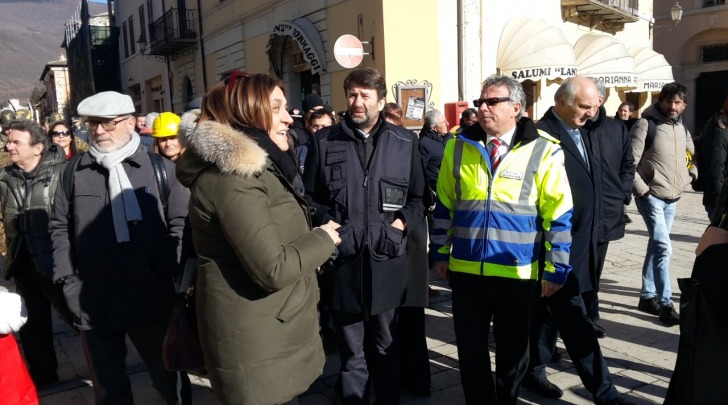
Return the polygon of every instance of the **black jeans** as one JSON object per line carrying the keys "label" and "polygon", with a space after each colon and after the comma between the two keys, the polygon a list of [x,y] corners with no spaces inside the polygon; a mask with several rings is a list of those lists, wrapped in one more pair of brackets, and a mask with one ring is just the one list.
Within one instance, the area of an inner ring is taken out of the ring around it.
{"label": "black jeans", "polygon": [[18,293],[23,297],[28,313],[28,319],[25,325],[19,331],[23,352],[27,361],[31,377],[37,386],[43,386],[58,380],[57,369],[58,365],[53,340],[53,316],[51,308],[53,305],[66,322],[71,322],[71,316],[67,308],[60,286],[53,284],[50,278],[42,276],[35,268],[33,263],[28,259],[23,261],[22,265],[13,276]]}
{"label": "black jeans", "polygon": [[127,375],[125,360],[127,352],[125,340],[127,334],[146,365],[154,385],[168,405],[183,404],[189,404],[191,400],[191,389],[190,380],[185,372],[172,372],[165,369],[162,358],[162,345],[168,322],[166,318],[128,327],[126,330],[83,330],[81,334],[84,351],[93,382],[96,404],[133,404],[133,398],[129,379]]}
{"label": "black jeans", "polygon": [[[452,290],[452,307],[455,332],[456,336],[461,377],[466,403],[470,405],[493,404],[506,405],[516,405],[520,384],[527,370],[528,362],[528,349],[536,292],[537,280],[521,280],[498,277],[487,277],[451,272],[450,283]],[[495,383],[492,377],[488,341],[491,320],[492,318],[496,345],[496,360]]]}
{"label": "black jeans", "polygon": [[336,329],[341,362],[342,404],[364,404],[369,405],[369,385],[373,382],[377,405],[394,405],[399,403],[400,390],[399,345],[397,337],[397,321],[398,309],[393,309],[377,315],[356,314],[333,311],[333,318]]}
{"label": "black jeans", "polygon": [[570,275],[565,286],[550,297],[541,299],[540,307],[534,322],[534,327],[531,345],[531,358],[529,372],[536,379],[546,378],[545,369],[552,356],[559,332],[571,359],[584,386],[591,393],[596,404],[602,404],[614,399],[619,395],[615,387],[595,334],[593,323],[589,318],[581,295],[578,290],[578,284],[574,277]]}

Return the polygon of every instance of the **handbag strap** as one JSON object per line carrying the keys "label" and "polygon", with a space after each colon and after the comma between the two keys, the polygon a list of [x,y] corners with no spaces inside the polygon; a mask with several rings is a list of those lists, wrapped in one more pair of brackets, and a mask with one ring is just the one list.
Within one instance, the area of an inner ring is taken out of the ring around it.
{"label": "handbag strap", "polygon": [[178,293],[183,293],[189,297],[194,293],[195,282],[197,273],[197,261],[196,257],[191,257],[186,260],[182,276],[179,287]]}

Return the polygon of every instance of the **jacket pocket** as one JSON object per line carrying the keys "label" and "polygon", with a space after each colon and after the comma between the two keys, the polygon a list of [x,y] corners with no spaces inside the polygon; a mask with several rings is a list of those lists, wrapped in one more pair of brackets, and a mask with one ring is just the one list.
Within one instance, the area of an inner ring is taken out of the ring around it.
{"label": "jacket pocket", "polygon": [[[292,319],[297,314],[303,310],[307,301],[311,279],[311,277],[306,277],[295,284],[286,298],[281,308],[275,318],[282,322],[286,322]],[[284,292],[282,291],[277,293],[280,294]]]}
{"label": "jacket pocket", "polygon": [[347,151],[346,146],[339,147],[333,146],[326,150],[325,163],[326,166],[329,170],[329,180],[333,181],[346,180],[346,173]]}
{"label": "jacket pocket", "polygon": [[381,178],[379,182],[380,192],[380,208],[381,212],[393,212],[398,210],[404,206],[406,202],[408,187],[407,181],[403,179],[385,178]]}
{"label": "jacket pocket", "polygon": [[380,238],[378,249],[379,253],[391,258],[398,257],[404,255],[406,251],[407,238],[405,232],[393,227],[388,223],[384,223],[382,227],[382,234]]}
{"label": "jacket pocket", "polygon": [[354,234],[352,226],[350,220],[345,220],[341,226],[338,230],[341,242],[337,247],[337,254],[336,259],[337,261],[348,258],[356,254],[356,242],[354,239]]}

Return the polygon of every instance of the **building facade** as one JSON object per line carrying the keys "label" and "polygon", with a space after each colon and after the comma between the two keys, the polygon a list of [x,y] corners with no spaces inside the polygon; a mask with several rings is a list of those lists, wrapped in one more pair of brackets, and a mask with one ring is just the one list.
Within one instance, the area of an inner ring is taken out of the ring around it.
{"label": "building facade", "polygon": [[[337,39],[346,33],[361,40],[364,56],[360,66],[371,66],[383,72],[390,87],[388,101],[398,102],[410,115],[406,122],[412,129],[421,126],[423,109],[435,108],[443,110],[446,104],[464,100],[470,104],[479,96],[482,79],[496,72],[512,75],[524,83],[529,98],[528,113],[538,119],[553,103],[553,95],[564,78],[579,74],[593,75],[604,81],[609,90],[606,108],[611,115],[622,101],[628,100],[643,108],[650,103],[656,86],[672,80],[672,70],[663,57],[652,52],[652,2],[632,0],[512,0],[505,2],[478,0],[259,0],[185,1],[137,0],[117,5],[117,25],[123,34],[124,28],[148,26],[162,13],[176,15],[179,21],[168,24],[177,27],[192,21],[185,34],[173,34],[177,41],[185,38],[189,47],[173,56],[168,71],[133,52],[123,59],[122,74],[127,93],[145,95],[155,87],[150,80],[173,89],[172,109],[179,113],[190,99],[200,96],[233,69],[256,73],[269,73],[282,79],[291,107],[301,107],[305,94],[316,93],[340,112],[346,105],[342,83],[350,70],[337,63],[334,48]],[[148,99],[138,97],[143,108],[150,104]],[[194,11],[182,18],[182,7]],[[153,2],[153,16],[147,11]]]}
{"label": "building facade", "polygon": [[69,80],[71,89],[70,98],[71,114],[76,115],[75,107],[85,98],[102,91],[120,91],[120,67],[117,55],[118,45],[118,32],[111,22],[108,12],[93,15],[89,11],[89,4],[87,0],[81,0],[79,9],[65,25],[65,35],[61,46],[66,50]]}
{"label": "building facade", "polygon": [[725,0],[682,0],[678,3],[683,7],[682,17],[678,25],[672,23],[670,13],[673,2],[655,2],[655,25],[653,29],[655,49],[664,54],[667,59],[675,68],[675,79],[685,85],[689,91],[688,105],[684,113],[684,122],[694,135],[699,134],[707,120],[718,111],[728,95],[728,6]]}
{"label": "building facade", "polygon": [[70,108],[69,104],[70,98],[70,84],[67,61],[64,53],[58,60],[47,63],[39,79],[45,88],[46,93],[39,109],[42,111],[40,119],[54,112],[62,114],[67,121],[70,117]]}

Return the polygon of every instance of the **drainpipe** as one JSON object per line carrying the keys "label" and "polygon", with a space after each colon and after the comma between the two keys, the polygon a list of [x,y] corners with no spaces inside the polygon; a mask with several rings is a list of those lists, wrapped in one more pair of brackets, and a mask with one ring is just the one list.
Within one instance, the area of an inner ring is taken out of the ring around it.
{"label": "drainpipe", "polygon": [[200,52],[202,65],[203,87],[204,85],[203,94],[207,93],[208,88],[207,79],[207,75],[205,55],[205,50],[203,36],[203,24],[201,4],[201,0],[197,0],[198,14],[198,20],[199,34],[198,34],[200,46]]}
{"label": "drainpipe", "polygon": [[457,50],[458,72],[458,100],[464,100],[464,79],[463,46],[463,36],[464,32],[463,27],[463,7],[462,0],[457,0]]}

